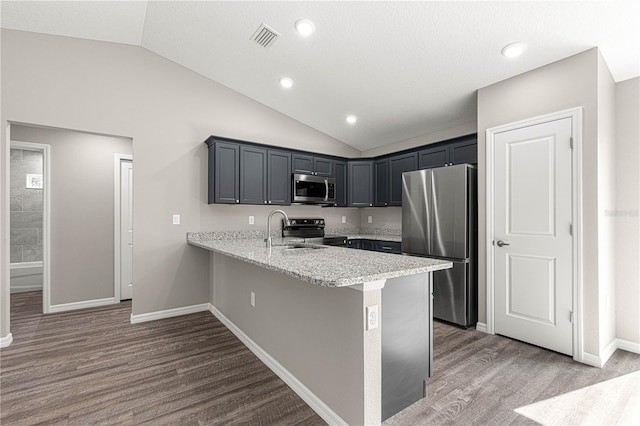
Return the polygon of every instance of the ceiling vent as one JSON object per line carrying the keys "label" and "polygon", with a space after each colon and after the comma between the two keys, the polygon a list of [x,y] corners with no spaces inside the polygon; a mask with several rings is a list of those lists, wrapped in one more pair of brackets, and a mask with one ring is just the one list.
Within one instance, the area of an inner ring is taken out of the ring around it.
{"label": "ceiling vent", "polygon": [[262,23],[250,39],[254,41],[263,47],[267,48],[271,46],[281,35],[267,25]]}

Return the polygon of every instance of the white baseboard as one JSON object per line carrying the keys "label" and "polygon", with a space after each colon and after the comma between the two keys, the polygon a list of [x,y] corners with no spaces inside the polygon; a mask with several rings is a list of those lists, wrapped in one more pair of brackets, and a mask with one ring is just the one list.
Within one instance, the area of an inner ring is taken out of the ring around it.
{"label": "white baseboard", "polygon": [[478,322],[477,322],[476,326],[476,330],[482,332],[487,333],[487,327],[486,323]]}
{"label": "white baseboard", "polygon": [[280,364],[240,329],[221,312],[210,303],[209,308],[210,312],[247,346],[256,356],[280,378],[299,396],[324,420],[331,425],[346,425],[347,423],[291,373]]}
{"label": "white baseboard", "polygon": [[582,357],[582,363],[595,367],[600,368],[602,367],[601,359],[598,355],[590,354],[592,353],[583,352]]}
{"label": "white baseboard", "polygon": [[637,343],[629,341],[622,339],[616,339],[617,343],[617,348],[623,350],[634,353],[639,354],[640,354],[640,343]]}
{"label": "white baseboard", "polygon": [[600,360],[601,358],[601,366],[599,367],[603,367],[613,354],[614,354],[618,347],[617,344],[617,339],[614,338],[604,349],[601,353]]}
{"label": "white baseboard", "polygon": [[13,338],[11,333],[10,332],[7,336],[3,337],[0,338],[0,348],[4,348],[9,346],[13,341]]}
{"label": "white baseboard", "polygon": [[113,304],[119,302],[113,297],[108,298],[98,299],[83,301],[75,302],[53,305],[50,306],[48,313],[55,313],[88,308],[103,306]]}
{"label": "white baseboard", "polygon": [[10,294],[25,292],[39,291],[43,290],[43,289],[42,285],[34,285],[32,286],[14,286],[10,287]]}
{"label": "white baseboard", "polygon": [[132,312],[130,319],[130,323],[133,324],[162,319],[205,311],[210,311],[208,302],[203,304],[194,305],[170,309],[135,315]]}

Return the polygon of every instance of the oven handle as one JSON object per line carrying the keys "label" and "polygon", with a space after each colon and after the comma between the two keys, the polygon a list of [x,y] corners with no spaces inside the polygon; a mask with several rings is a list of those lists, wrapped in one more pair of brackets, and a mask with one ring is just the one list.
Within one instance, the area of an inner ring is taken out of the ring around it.
{"label": "oven handle", "polygon": [[326,202],[328,201],[329,189],[328,179],[326,177],[324,180],[325,186],[325,190],[326,188],[324,200]]}

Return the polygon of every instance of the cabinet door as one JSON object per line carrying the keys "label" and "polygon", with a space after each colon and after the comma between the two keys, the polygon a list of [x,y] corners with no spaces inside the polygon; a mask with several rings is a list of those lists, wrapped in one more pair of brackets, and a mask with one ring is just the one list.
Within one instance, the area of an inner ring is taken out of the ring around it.
{"label": "cabinet door", "polygon": [[361,240],[359,239],[351,239],[353,240],[348,240],[348,248],[359,249],[361,249]]}
{"label": "cabinet door", "polygon": [[246,145],[241,145],[240,149],[241,153],[240,160],[240,203],[245,204],[266,204],[266,179],[265,179],[267,168],[267,149]]}
{"label": "cabinet door", "polygon": [[334,160],[329,158],[319,157],[314,157],[314,166],[313,170],[315,175],[319,176],[332,177],[334,176]]}
{"label": "cabinet door", "polygon": [[367,161],[353,161],[348,163],[349,167],[348,183],[349,187],[349,192],[348,196],[349,200],[349,206],[356,207],[369,207],[373,205],[373,160]]}
{"label": "cabinet door", "polygon": [[215,142],[214,172],[215,180],[214,185],[215,191],[215,195],[214,199],[215,203],[239,203],[239,182],[240,148],[238,144],[222,142]]}
{"label": "cabinet door", "polygon": [[268,150],[267,179],[267,204],[287,205],[291,204],[292,185],[291,166],[291,154],[283,151]]}
{"label": "cabinet door", "polygon": [[446,146],[437,146],[439,147],[430,148],[419,151],[418,156],[418,169],[425,169],[446,166],[449,162],[449,148]]}
{"label": "cabinet door", "polygon": [[314,170],[314,157],[312,156],[300,154],[292,154],[292,163],[293,173],[308,174],[312,174]]}
{"label": "cabinet door", "polygon": [[417,170],[417,152],[395,156],[389,158],[389,176],[390,180],[389,187],[389,205],[394,206],[398,206],[402,205],[402,173]]}
{"label": "cabinet door", "polygon": [[374,200],[373,202],[374,206],[387,206],[389,202],[389,163],[388,159],[376,160],[374,166]]}
{"label": "cabinet door", "polygon": [[454,143],[450,146],[450,163],[455,164],[461,164],[466,163],[473,164],[477,164],[477,141],[474,137],[472,140],[463,141]]}
{"label": "cabinet door", "polygon": [[347,176],[348,172],[347,167],[347,162],[335,160],[334,164],[334,168],[336,184],[336,206],[341,207],[347,207],[347,198],[348,188],[347,184],[348,180]]}

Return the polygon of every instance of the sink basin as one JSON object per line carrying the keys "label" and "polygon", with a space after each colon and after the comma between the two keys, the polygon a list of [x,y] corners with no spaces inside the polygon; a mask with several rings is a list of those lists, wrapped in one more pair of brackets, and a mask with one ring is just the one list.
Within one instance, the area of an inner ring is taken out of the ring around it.
{"label": "sink basin", "polygon": [[292,244],[288,245],[274,246],[272,248],[274,249],[286,251],[296,251],[311,250],[324,249],[327,247],[323,246],[314,246],[298,244]]}

